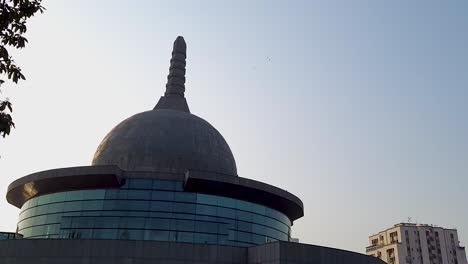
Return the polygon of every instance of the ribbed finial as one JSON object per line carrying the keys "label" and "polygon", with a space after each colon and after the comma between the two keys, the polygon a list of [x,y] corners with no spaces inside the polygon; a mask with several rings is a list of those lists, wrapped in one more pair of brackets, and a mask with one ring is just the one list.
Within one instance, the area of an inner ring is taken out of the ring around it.
{"label": "ribbed finial", "polygon": [[166,90],[165,95],[175,95],[175,94],[179,95],[184,96],[185,88],[185,78],[186,68],[185,70],[186,62],[186,44],[183,37],[178,36],[174,43],[173,47],[172,56],[170,63],[168,79],[166,86]]}
{"label": "ribbed finial", "polygon": [[170,65],[168,79],[166,86],[166,90],[164,96],[161,97],[154,109],[154,110],[161,109],[167,109],[188,112],[190,112],[184,95],[185,90],[186,56],[186,44],[184,39],[182,36],[178,36],[173,45],[172,57],[170,61]]}

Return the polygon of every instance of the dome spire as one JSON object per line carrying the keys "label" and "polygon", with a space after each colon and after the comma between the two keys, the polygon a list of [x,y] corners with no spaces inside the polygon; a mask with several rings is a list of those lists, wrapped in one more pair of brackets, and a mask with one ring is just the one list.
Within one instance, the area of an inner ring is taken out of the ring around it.
{"label": "dome spire", "polygon": [[182,36],[178,36],[174,42],[173,48],[172,55],[170,62],[169,74],[167,78],[166,90],[164,96],[161,97],[154,109],[154,110],[163,109],[168,109],[182,111],[186,112],[190,112],[184,95],[185,90],[186,56],[186,44],[184,39]]}

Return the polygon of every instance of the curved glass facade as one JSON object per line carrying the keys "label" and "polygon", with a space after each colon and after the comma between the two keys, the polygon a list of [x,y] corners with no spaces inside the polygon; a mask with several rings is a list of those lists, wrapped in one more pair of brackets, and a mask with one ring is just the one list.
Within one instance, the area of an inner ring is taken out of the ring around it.
{"label": "curved glass facade", "polygon": [[244,246],[257,245],[278,240],[289,241],[291,221],[283,214],[270,208],[252,203],[224,197],[203,194],[184,192],[182,182],[176,181],[133,179],[128,181],[119,189],[105,189],[70,191],[44,195],[30,199],[22,207],[18,224],[18,233],[27,238],[109,239],[154,240]]}

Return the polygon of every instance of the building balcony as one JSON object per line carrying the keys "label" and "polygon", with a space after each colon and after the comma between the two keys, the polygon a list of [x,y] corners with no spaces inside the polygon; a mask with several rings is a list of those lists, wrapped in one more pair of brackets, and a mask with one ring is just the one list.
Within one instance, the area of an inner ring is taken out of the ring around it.
{"label": "building balcony", "polygon": [[398,242],[400,241],[394,240],[396,241],[392,241],[389,243],[381,243],[374,245],[373,245],[366,247],[366,253],[379,249],[383,247],[395,244],[402,244]]}

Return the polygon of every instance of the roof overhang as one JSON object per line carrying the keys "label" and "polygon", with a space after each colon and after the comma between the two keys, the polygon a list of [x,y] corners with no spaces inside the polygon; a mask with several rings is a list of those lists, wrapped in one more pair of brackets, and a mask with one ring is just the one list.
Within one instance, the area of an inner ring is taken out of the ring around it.
{"label": "roof overhang", "polygon": [[121,177],[122,171],[116,166],[84,166],[82,167],[76,167],[55,169],[34,173],[21,178],[11,183],[8,187],[6,198],[9,203],[19,208],[28,200],[36,196],[51,193],[74,190],[119,187],[121,182]]}
{"label": "roof overhang", "polygon": [[193,171],[188,171],[185,177],[184,188],[186,191],[209,194],[227,197],[243,200],[266,206],[277,210],[285,214],[292,221],[296,220],[304,215],[303,203],[298,197],[282,189],[257,181],[240,177],[233,177],[230,175],[225,175],[216,173]]}
{"label": "roof overhang", "polygon": [[260,182],[240,177],[234,177],[230,175],[209,172],[195,171],[187,171],[185,175],[165,172],[151,172],[123,171],[118,166],[110,165],[104,165],[100,166],[89,166],[65,168],[44,171],[31,174],[21,178],[15,181],[9,185],[6,198],[9,203],[19,208],[28,200],[37,196],[51,193],[87,189],[112,188],[118,188],[123,184],[123,180],[129,178],[139,178],[173,180],[184,180],[184,190],[190,192],[202,193],[238,199],[266,206],[281,212],[285,214],[292,221],[296,220],[304,215],[303,204],[299,198],[288,192],[279,188]]}

